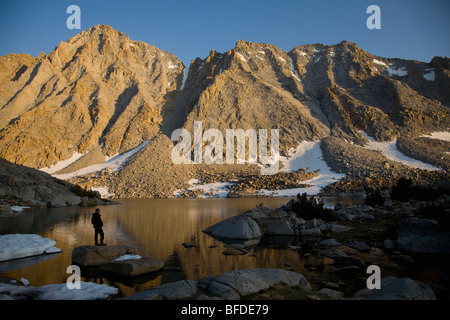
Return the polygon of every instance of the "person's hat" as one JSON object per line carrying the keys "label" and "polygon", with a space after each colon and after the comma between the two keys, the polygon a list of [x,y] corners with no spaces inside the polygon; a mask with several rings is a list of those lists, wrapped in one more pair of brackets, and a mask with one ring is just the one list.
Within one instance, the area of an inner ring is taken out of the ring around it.
{"label": "person's hat", "polygon": [[97,208],[95,211],[96,212],[100,212],[100,209]]}

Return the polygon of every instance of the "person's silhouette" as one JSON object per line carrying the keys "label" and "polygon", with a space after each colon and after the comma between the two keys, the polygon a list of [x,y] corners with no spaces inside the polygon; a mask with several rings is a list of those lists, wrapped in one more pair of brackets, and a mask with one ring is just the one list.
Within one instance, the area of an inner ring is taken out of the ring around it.
{"label": "person's silhouette", "polygon": [[[103,241],[104,241],[104,233],[102,228],[103,226],[103,222],[101,218],[100,211],[101,210],[97,208],[93,214],[92,215],[91,224],[92,222],[95,232],[95,245],[105,245]],[[100,234],[100,243],[98,243],[98,237]]]}

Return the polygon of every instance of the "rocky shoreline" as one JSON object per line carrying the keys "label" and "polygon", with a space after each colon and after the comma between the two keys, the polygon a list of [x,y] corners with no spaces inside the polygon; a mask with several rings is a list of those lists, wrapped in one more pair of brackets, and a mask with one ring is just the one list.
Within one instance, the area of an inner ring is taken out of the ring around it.
{"label": "rocky shoreline", "polygon": [[0,217],[13,214],[24,209],[34,209],[71,206],[86,206],[105,205],[115,203],[106,199],[102,199],[99,193],[97,192],[84,189],[77,185],[55,178],[44,172],[12,163],[6,160],[0,158]]}
{"label": "rocky shoreline", "polygon": [[[220,275],[196,279],[186,279],[146,289],[130,296],[113,295],[108,299],[145,300],[212,300],[221,299],[266,300],[387,300],[446,300],[450,295],[450,278],[448,260],[450,253],[450,198],[447,189],[434,190],[429,195],[420,187],[399,182],[392,190],[368,195],[364,203],[351,206],[336,205],[334,209],[324,209],[318,197],[301,196],[274,210],[263,207],[257,207],[206,228],[204,232],[221,241],[234,240],[234,244],[226,245],[223,254],[227,256],[240,255],[255,255],[259,246],[270,246],[273,238],[296,240],[282,249],[295,251],[303,265],[300,271],[291,265],[294,261],[286,262],[282,268],[233,270]],[[103,271],[129,277],[143,273],[164,271],[164,263],[148,257],[138,260],[109,261],[123,254],[136,254],[134,248],[122,248],[86,246],[74,249],[72,256],[76,264],[87,266],[100,264]],[[367,290],[368,266],[378,266],[381,271],[381,290]],[[186,250],[199,246],[195,243],[182,243]],[[307,213],[306,208],[311,202],[315,211]],[[426,196],[428,200],[417,200],[418,196]],[[408,199],[401,199],[406,194]]]}

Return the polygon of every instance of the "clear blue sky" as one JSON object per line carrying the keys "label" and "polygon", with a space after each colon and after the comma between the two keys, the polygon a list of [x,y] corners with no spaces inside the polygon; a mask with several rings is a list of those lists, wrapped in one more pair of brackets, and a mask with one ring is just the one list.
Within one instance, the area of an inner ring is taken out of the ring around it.
{"label": "clear blue sky", "polygon": [[[373,54],[385,57],[396,57],[429,62],[433,56],[450,56],[450,0],[298,0],[257,1],[235,0],[217,1],[211,0],[185,1],[138,1],[92,0],[86,1],[68,0],[31,0],[0,0],[0,56],[9,53],[28,53],[36,57],[40,52],[50,53],[59,43],[94,25],[106,24],[129,35],[130,39],[143,41],[174,54],[186,64],[197,57],[205,58],[211,49],[222,53],[234,47],[237,40],[271,43],[288,52],[296,45],[319,43],[335,44],[345,40],[357,43],[361,48]],[[81,30],[69,30],[66,26],[67,15],[66,10],[71,3],[81,7]],[[381,7],[381,30],[369,30],[366,26],[367,15],[366,10],[371,3]]]}

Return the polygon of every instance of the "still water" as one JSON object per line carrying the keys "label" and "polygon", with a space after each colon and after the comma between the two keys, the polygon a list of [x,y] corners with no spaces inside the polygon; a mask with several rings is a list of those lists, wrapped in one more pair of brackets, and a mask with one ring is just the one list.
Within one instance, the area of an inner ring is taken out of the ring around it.
{"label": "still water", "polygon": [[[225,243],[213,238],[201,231],[207,227],[234,215],[244,212],[262,203],[265,206],[274,209],[286,204],[291,198],[240,198],[236,199],[166,199],[120,200],[120,204],[100,207],[104,223],[105,241],[107,245],[128,245],[134,247],[141,256],[149,256],[165,261],[165,268],[161,271],[130,279],[119,279],[101,274],[95,269],[82,271],[82,280],[108,284],[117,287],[122,295],[129,295],[163,283],[184,279],[200,279],[207,276],[214,276],[232,270],[261,267],[285,268],[305,274],[304,261],[299,260],[299,253],[288,248],[289,244],[296,245],[299,240],[295,238],[275,238],[273,243],[253,247],[249,254],[241,256],[228,256],[223,254]],[[21,233],[32,233],[56,240],[56,246],[62,249],[61,253],[39,257],[40,261],[33,259],[21,259],[20,264],[11,265],[0,264],[0,273],[17,279],[26,278],[34,287],[52,283],[64,283],[70,275],[65,272],[71,263],[71,252],[77,246],[94,244],[94,231],[91,224],[91,215],[95,208],[91,207],[71,207],[47,209],[24,212],[13,217],[0,219],[0,234]],[[185,248],[183,242],[195,243],[199,247]],[[332,206],[336,199],[325,198],[326,205]],[[349,204],[355,199],[347,199]]]}

